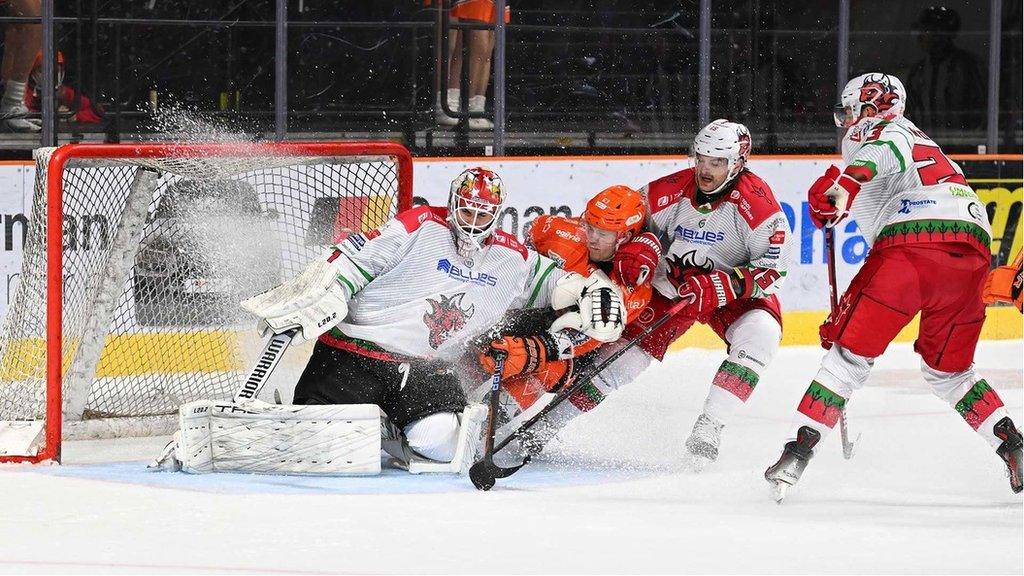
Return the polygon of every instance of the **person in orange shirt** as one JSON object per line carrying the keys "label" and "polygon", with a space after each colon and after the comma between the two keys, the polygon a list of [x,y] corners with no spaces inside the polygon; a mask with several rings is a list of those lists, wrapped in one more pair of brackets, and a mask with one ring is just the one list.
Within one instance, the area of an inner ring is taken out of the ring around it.
{"label": "person in orange shirt", "polygon": [[[552,259],[563,269],[586,276],[596,273],[606,274],[621,291],[627,312],[627,324],[636,319],[646,307],[652,295],[651,281],[661,256],[661,244],[655,235],[642,231],[645,218],[644,200],[640,193],[626,186],[616,185],[603,190],[590,200],[582,217],[572,218],[542,215],[536,218],[524,233],[527,246]],[[600,342],[583,337],[576,340],[570,355],[560,354],[548,331],[526,329],[527,336],[509,335],[491,341],[480,355],[481,366],[488,371],[494,370],[493,356],[499,352],[507,356],[503,373],[504,405],[506,413],[522,413],[547,392],[557,392],[568,383],[573,372],[579,372],[579,364],[592,362]],[[615,387],[596,377],[552,412],[546,426],[542,426],[524,448],[535,454],[570,419],[597,406]],[[550,329],[556,330],[557,319]]]}
{"label": "person in orange shirt", "polygon": [[999,266],[991,271],[987,277],[983,292],[983,300],[986,305],[1002,302],[1014,304],[1022,312],[1022,285],[1022,255],[1023,251],[1019,251],[1012,265]]}
{"label": "person in orange shirt", "polygon": [[[492,57],[495,40],[495,31],[485,29],[461,30],[451,29],[448,44],[449,63],[448,70],[438,72],[447,76],[447,92],[438,94],[435,110],[435,119],[440,126],[456,126],[459,119],[448,116],[441,107],[442,98],[446,99],[451,110],[459,111],[461,103],[460,85],[462,65],[462,41],[468,42],[469,48],[468,76],[469,80],[467,101],[469,112],[484,112],[486,103],[486,94],[490,78]],[[453,0],[449,15],[451,22],[463,22],[496,24],[496,7],[493,0]],[[494,128],[493,122],[486,118],[470,118],[467,126],[473,130],[489,130]],[[506,24],[510,21],[511,11],[506,2],[504,18]],[[425,5],[429,7],[433,4],[432,0],[426,0]]]}

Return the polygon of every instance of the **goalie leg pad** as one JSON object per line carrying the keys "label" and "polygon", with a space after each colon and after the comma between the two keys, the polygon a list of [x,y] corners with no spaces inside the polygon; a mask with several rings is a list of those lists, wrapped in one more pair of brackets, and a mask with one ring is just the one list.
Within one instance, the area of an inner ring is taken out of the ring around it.
{"label": "goalie leg pad", "polygon": [[197,401],[182,406],[179,411],[180,429],[176,436],[174,457],[184,472],[198,473],[221,472],[316,475],[371,475],[381,473],[381,431],[382,411],[375,404],[337,405],[275,405],[259,402],[242,405],[221,402]]}
{"label": "goalie leg pad", "polygon": [[[454,449],[454,454],[449,462],[439,462],[420,457],[415,455],[409,463],[408,471],[413,474],[426,473],[439,473],[466,474],[473,462],[481,442],[481,435],[483,424],[487,416],[487,408],[480,404],[473,404],[466,407],[458,417],[459,426]],[[406,427],[407,433],[415,423]]]}

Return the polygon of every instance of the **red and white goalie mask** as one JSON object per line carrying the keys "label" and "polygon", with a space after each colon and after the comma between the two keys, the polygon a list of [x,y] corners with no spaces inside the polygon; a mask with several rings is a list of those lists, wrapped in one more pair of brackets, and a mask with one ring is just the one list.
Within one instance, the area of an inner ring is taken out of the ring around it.
{"label": "red and white goalie mask", "polygon": [[872,115],[881,115],[893,117],[901,116],[905,110],[907,94],[902,82],[895,76],[882,73],[869,73],[857,77],[849,81],[841,93],[839,102],[834,108],[834,117],[837,128],[850,128],[860,120],[865,107],[870,106],[874,111]]}
{"label": "red and white goalie mask", "polygon": [[478,167],[465,170],[452,181],[448,205],[448,222],[456,241],[459,252],[479,250],[498,226],[500,214],[507,197],[501,178],[495,173],[485,168]]}

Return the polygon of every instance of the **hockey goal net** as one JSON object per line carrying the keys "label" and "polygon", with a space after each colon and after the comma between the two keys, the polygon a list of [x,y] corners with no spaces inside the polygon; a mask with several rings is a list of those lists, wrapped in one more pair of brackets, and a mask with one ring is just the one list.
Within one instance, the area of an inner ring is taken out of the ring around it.
{"label": "hockey goal net", "polygon": [[347,143],[74,145],[36,150],[36,177],[30,216],[25,235],[22,271],[0,334],[0,461],[59,461],[61,436],[142,435],[157,421],[171,421],[179,405],[197,399],[230,399],[248,367],[246,347],[259,349],[252,317],[242,312],[237,303],[292,276],[346,232],[374,228],[412,204],[412,163],[408,151],[399,144],[380,142]]}

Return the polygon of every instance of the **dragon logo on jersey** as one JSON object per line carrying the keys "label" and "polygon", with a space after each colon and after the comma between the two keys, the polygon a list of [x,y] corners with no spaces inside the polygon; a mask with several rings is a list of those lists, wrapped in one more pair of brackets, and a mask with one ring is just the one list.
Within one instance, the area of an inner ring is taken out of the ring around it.
{"label": "dragon logo on jersey", "polygon": [[675,282],[682,282],[690,275],[710,272],[714,270],[714,263],[709,257],[704,257],[702,262],[698,263],[698,257],[695,251],[689,251],[679,255],[675,255],[665,259],[669,266],[668,276]]}
{"label": "dragon logo on jersey", "polygon": [[458,293],[450,297],[442,294],[439,301],[430,298],[426,298],[431,310],[423,315],[423,320],[429,331],[428,343],[433,349],[437,349],[456,332],[464,328],[468,319],[473,316],[475,309],[474,305],[469,305],[468,309],[461,306],[465,293]]}

